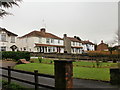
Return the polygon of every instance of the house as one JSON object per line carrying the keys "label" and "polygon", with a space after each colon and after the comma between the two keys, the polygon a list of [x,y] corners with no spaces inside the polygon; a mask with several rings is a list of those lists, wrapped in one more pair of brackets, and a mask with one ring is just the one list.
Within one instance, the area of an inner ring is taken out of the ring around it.
{"label": "house", "polygon": [[103,42],[103,40],[100,41],[102,42],[98,45],[97,46],[97,51],[108,51],[108,45]]}
{"label": "house", "polygon": [[33,31],[21,37],[18,37],[18,44],[17,44],[19,48],[19,51],[25,51],[34,52],[49,53],[57,52],[58,53],[64,53],[63,39],[51,33],[46,32],[46,29],[45,28],[41,28],[40,31]]}
{"label": "house", "polygon": [[116,45],[115,47],[114,45],[115,50],[120,50],[120,45]]}
{"label": "house", "polygon": [[82,43],[83,51],[94,51],[95,49],[95,44],[94,44],[88,40],[86,41],[81,41]]}
{"label": "house", "polygon": [[13,33],[9,31],[4,28],[1,28],[0,26],[0,51],[17,51],[16,40],[18,35]]}
{"label": "house", "polygon": [[65,47],[64,52],[67,53],[71,53],[78,54],[82,53],[82,48],[83,50],[82,43],[82,42],[75,37],[68,37],[67,34],[64,34],[64,45]]}

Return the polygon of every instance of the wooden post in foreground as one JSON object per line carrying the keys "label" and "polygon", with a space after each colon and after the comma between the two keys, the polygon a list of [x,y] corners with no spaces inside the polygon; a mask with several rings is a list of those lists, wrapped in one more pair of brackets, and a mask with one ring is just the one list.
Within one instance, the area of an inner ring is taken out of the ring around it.
{"label": "wooden post in foreground", "polygon": [[38,90],[38,70],[34,70],[35,76],[34,74],[35,84],[35,90]]}
{"label": "wooden post in foreground", "polygon": [[73,88],[73,76],[72,78],[73,74],[73,68],[72,61],[64,60],[54,60],[54,66],[55,70],[54,68],[55,72],[55,87],[56,89],[61,88],[63,89],[61,90],[65,90],[69,88]]}
{"label": "wooden post in foreground", "polygon": [[8,84],[12,83],[11,82],[11,68],[12,67],[8,66]]}
{"label": "wooden post in foreground", "polygon": [[110,71],[110,83],[113,85],[120,85],[120,68],[111,68]]}

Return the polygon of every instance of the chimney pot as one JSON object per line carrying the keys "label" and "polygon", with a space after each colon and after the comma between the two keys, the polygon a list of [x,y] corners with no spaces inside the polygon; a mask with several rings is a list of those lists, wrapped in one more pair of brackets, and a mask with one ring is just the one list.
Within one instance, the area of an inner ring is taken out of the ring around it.
{"label": "chimney pot", "polygon": [[74,38],[77,38],[75,35]]}
{"label": "chimney pot", "polygon": [[40,30],[41,32],[45,32],[47,30],[45,28],[41,28]]}
{"label": "chimney pot", "polygon": [[67,34],[64,34],[64,37],[67,37]]}
{"label": "chimney pot", "polygon": [[101,43],[103,43],[103,40],[101,40]]}

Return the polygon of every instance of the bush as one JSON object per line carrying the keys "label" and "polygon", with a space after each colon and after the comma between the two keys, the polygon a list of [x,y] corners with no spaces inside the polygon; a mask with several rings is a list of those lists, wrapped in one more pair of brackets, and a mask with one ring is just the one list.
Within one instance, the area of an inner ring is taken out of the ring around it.
{"label": "bush", "polygon": [[26,88],[15,83],[8,84],[8,82],[4,80],[0,80],[0,81],[2,84],[2,89],[5,90],[24,90]]}
{"label": "bush", "polygon": [[38,57],[39,63],[42,63],[42,57]]}
{"label": "bush", "polygon": [[13,59],[17,61],[20,59],[26,59],[28,62],[30,59],[30,53],[28,52],[23,52],[17,51],[19,52],[11,51],[3,51],[2,54],[2,59]]}

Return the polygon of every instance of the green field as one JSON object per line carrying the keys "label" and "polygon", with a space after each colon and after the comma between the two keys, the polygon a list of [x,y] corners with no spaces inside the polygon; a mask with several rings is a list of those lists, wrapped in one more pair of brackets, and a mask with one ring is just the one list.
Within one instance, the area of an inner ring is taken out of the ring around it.
{"label": "green field", "polygon": [[[90,79],[98,80],[109,81],[110,79],[109,68],[96,68],[82,67],[76,67],[76,65],[73,69],[73,77],[75,78]],[[36,63],[30,63],[28,64],[23,64],[17,65],[16,64],[15,69],[18,69],[28,71],[32,71],[33,73],[34,70],[38,70],[40,74],[41,73],[47,74],[54,75],[54,65],[52,64]]]}

